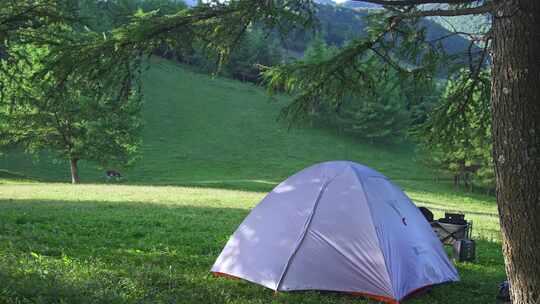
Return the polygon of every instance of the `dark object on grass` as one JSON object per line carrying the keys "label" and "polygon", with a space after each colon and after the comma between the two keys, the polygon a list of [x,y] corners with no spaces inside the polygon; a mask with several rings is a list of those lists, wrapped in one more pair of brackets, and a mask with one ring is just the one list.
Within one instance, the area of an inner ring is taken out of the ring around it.
{"label": "dark object on grass", "polygon": [[510,298],[510,286],[507,280],[506,280],[499,284],[499,289],[497,297],[497,299],[506,303],[510,303],[511,299]]}
{"label": "dark object on grass", "polygon": [[434,220],[434,216],[433,214],[428,208],[424,207],[419,207],[419,209],[428,222],[433,222]]}
{"label": "dark object on grass", "polygon": [[120,180],[122,177],[121,173],[115,170],[109,170],[105,172],[107,173],[106,174],[107,180],[113,179]]}
{"label": "dark object on grass", "polygon": [[469,238],[468,236],[469,234],[470,226],[466,224],[465,225],[451,224],[446,223],[437,221],[430,223],[433,229],[441,241],[442,242],[447,245],[452,245],[457,240]]}
{"label": "dark object on grass", "polygon": [[459,239],[461,240],[456,240],[453,244],[453,255],[454,259],[460,262],[464,262],[465,261],[470,262],[475,260],[475,241],[470,239]]}
{"label": "dark object on grass", "polygon": [[467,223],[464,218],[465,217],[464,214],[454,213],[445,213],[445,217],[438,220],[441,223],[453,224],[458,225],[466,225]]}

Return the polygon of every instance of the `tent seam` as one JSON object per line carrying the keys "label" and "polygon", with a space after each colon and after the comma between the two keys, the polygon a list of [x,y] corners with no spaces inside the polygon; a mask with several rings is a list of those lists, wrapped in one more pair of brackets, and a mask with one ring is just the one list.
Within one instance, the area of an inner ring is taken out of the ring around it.
{"label": "tent seam", "polygon": [[341,173],[336,175],[325,182],[322,186],[316,199],[310,214],[304,226],[304,229],[294,250],[289,258],[279,279],[276,287],[276,291],[279,291],[282,284],[282,282],[286,275],[293,260],[301,246],[306,236],[315,214],[319,203],[325,191],[328,186],[332,181],[343,173],[342,171]]}
{"label": "tent seam", "polygon": [[[352,171],[353,169],[354,174],[360,183],[362,187],[362,192],[364,196],[370,215],[370,217],[372,224],[375,228],[375,234],[379,245],[378,247],[384,259],[384,262],[386,271],[390,285],[390,288],[392,292],[392,296],[399,302],[395,293],[393,282],[391,274],[388,263],[387,257],[384,251],[383,249],[382,251],[381,241],[379,237],[379,233],[377,232],[377,228],[378,228],[375,224],[374,219],[374,215],[371,206],[370,206],[368,197],[366,192],[366,188],[363,179],[359,176],[358,175],[355,170],[351,167]],[[382,178],[380,177],[376,176],[378,177],[376,178]]]}

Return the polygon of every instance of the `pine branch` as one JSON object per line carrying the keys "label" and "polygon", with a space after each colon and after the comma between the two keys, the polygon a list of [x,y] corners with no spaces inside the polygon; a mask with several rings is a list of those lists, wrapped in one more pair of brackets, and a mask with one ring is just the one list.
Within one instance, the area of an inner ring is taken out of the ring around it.
{"label": "pine branch", "polygon": [[494,11],[495,6],[490,2],[489,2],[480,6],[463,8],[449,9],[422,10],[404,14],[398,16],[398,18],[405,19],[425,17],[440,16],[450,17],[453,16],[478,15],[490,13]]}
{"label": "pine branch", "polygon": [[[488,1],[481,5],[472,7],[463,7],[452,9],[421,10],[399,14],[397,18],[405,19],[436,16],[453,16],[478,15],[493,12],[495,7],[492,1]],[[383,5],[389,7],[412,7],[427,4],[469,4],[477,2],[479,0],[394,0],[362,0],[361,2]],[[357,2],[361,0],[353,0]]]}
{"label": "pine branch", "polygon": [[478,0],[352,0],[355,2],[364,2],[382,5],[387,6],[412,6],[426,4],[466,4],[471,3],[478,2]]}
{"label": "pine branch", "polygon": [[384,61],[397,71],[400,72],[405,73],[409,73],[410,71],[404,68],[397,62],[393,60],[390,56],[390,55],[385,52],[381,51],[374,47],[370,48],[370,49]]}

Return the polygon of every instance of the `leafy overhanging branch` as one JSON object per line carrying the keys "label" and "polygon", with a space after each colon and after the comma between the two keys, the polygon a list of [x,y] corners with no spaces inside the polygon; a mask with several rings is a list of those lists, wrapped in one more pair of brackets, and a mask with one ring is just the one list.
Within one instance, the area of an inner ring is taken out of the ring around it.
{"label": "leafy overhanging branch", "polygon": [[165,46],[188,52],[195,43],[202,44],[207,48],[217,51],[223,60],[247,28],[257,22],[268,28],[278,28],[284,31],[296,24],[309,25],[313,17],[314,4],[310,0],[290,1],[271,1],[240,0],[227,3],[216,1],[180,11],[171,15],[159,15],[156,11],[148,13],[141,13],[133,17],[131,22],[108,33],[89,32],[79,36],[76,42],[53,47],[51,54],[40,77],[45,73],[53,73],[57,80],[56,89],[61,88],[68,80],[87,85],[87,90],[93,97],[100,98],[100,92],[109,93],[116,90],[119,103],[127,95],[122,92],[132,91],[145,58],[151,55],[158,48]]}
{"label": "leafy overhanging branch", "polygon": [[[433,48],[422,43],[425,39],[424,31],[418,28],[417,24],[390,17],[386,13],[371,15],[367,36],[353,41],[331,57],[319,62],[306,62],[302,61],[273,68],[264,68],[264,74],[271,93],[285,91],[296,95],[294,101],[283,110],[281,117],[293,121],[305,118],[310,109],[319,102],[323,102],[335,109],[339,109],[344,100],[352,96],[365,96],[383,93],[376,91],[375,83],[384,80],[388,75],[388,70],[374,63],[380,62],[394,70],[403,79],[412,75],[417,78],[418,74],[433,72],[438,57]],[[417,64],[418,59],[423,57],[423,62]]]}
{"label": "leafy overhanging branch", "polygon": [[467,4],[480,2],[477,0],[352,0],[358,2],[365,2],[382,5],[397,6],[409,6],[427,4]]}
{"label": "leafy overhanging branch", "polygon": [[430,114],[427,120],[422,124],[413,129],[412,133],[419,142],[419,146],[428,157],[428,164],[433,165],[438,169],[443,169],[454,174],[456,184],[461,178],[472,187],[470,176],[474,176],[476,181],[491,189],[493,185],[493,167],[491,155],[491,126],[490,93],[491,88],[490,71],[484,69],[475,76],[471,76],[469,71],[464,68],[456,78],[450,81],[438,105]]}
{"label": "leafy overhanging branch", "polygon": [[20,44],[33,44],[46,45],[55,43],[64,37],[50,30],[50,26],[56,26],[63,23],[70,23],[75,24],[79,21],[70,2],[62,0],[7,0],[2,2],[0,9],[0,76],[4,77],[0,85],[0,103],[4,101],[6,87],[13,83],[21,82],[20,75],[26,74],[21,70],[29,65],[29,55],[24,48],[11,47]]}
{"label": "leafy overhanging branch", "polygon": [[[403,11],[397,18],[405,19],[436,16],[453,16],[476,15],[491,13],[495,10],[495,5],[493,1],[463,0],[448,0],[444,1],[432,0],[353,0],[358,1],[381,5],[393,11],[399,10],[401,8],[406,8],[407,12]],[[450,5],[450,7],[445,9],[422,9],[421,7],[426,4],[441,4]]]}
{"label": "leafy overhanging branch", "polygon": [[[465,61],[456,54],[450,55],[446,54],[441,41],[453,35],[430,41],[417,23],[420,17],[433,16],[453,16],[491,13],[494,9],[493,1],[441,1],[413,0],[395,1],[367,0],[366,2],[380,4],[392,9],[370,15],[368,25],[368,36],[355,40],[330,58],[321,62],[314,63],[300,62],[263,70],[271,92],[285,91],[295,95],[293,102],[283,110],[282,117],[292,121],[304,118],[313,106],[323,101],[333,108],[339,109],[341,103],[349,96],[358,96],[382,93],[374,91],[373,82],[385,78],[386,69],[369,71],[369,61],[378,59],[383,65],[395,70],[402,79],[409,78],[415,80],[435,77],[438,70],[443,70],[450,75],[459,70],[453,68],[463,66]],[[486,39],[482,42],[485,47],[481,52],[473,51],[473,41],[467,53],[473,81],[468,85],[465,100],[470,99],[478,84],[478,75],[486,63],[487,49],[490,39]],[[438,3],[450,4],[444,9],[426,9],[422,4],[436,4]],[[475,36],[477,42],[482,39]]]}
{"label": "leafy overhanging branch", "polygon": [[[134,91],[140,92],[139,81],[143,58],[152,54],[153,50],[164,45],[188,51],[195,42],[201,43],[209,49],[215,50],[225,58],[231,48],[246,29],[255,22],[284,31],[292,24],[307,24],[312,21],[314,8],[313,1],[307,0],[257,1],[253,0],[239,0],[227,2],[215,1],[170,15],[159,15],[154,12],[136,15],[131,22],[108,33],[87,32],[74,35],[69,27],[64,36],[73,38],[64,44],[51,44],[51,55],[45,63],[45,68],[34,76],[40,78],[53,73],[56,83],[51,94],[65,87],[66,83],[72,81],[85,86],[85,92],[98,99],[115,93],[119,102]],[[317,64],[300,62],[287,66],[281,66],[266,72],[270,87],[276,90],[284,89],[289,92],[298,94],[298,98],[284,111],[285,115],[294,117],[310,108],[309,104],[324,98],[338,109],[343,98],[352,94],[373,94],[373,82],[384,77],[384,71],[368,71],[370,61],[379,60],[397,71],[404,77],[433,71],[436,59],[442,59],[437,42],[426,43],[425,34],[416,26],[417,14],[429,13],[412,6],[429,2],[424,0],[410,1],[384,1],[372,0],[397,9],[370,16],[372,22],[367,36],[352,42],[332,58]],[[477,1],[455,1],[456,10],[484,8],[492,4],[488,1],[481,4]]]}

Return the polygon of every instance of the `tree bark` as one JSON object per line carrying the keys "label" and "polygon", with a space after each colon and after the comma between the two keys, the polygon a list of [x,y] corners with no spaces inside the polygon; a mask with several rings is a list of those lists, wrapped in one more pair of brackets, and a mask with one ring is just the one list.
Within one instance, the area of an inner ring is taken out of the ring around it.
{"label": "tree bark", "polygon": [[80,183],[80,180],[78,172],[78,159],[74,158],[73,157],[70,161],[71,169],[71,174],[72,184],[76,184]]}
{"label": "tree bark", "polygon": [[492,81],[493,152],[497,186],[497,201],[499,210],[506,268],[511,288],[512,300],[514,304],[540,304],[540,127],[540,0],[498,0],[498,8],[493,15],[493,62]]}

